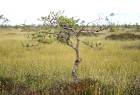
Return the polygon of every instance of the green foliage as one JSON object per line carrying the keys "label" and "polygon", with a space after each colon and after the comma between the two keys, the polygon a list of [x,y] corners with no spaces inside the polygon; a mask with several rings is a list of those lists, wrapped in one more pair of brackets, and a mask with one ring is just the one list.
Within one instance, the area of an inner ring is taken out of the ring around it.
{"label": "green foliage", "polygon": [[110,32],[116,32],[118,29],[118,27],[114,25],[113,24],[110,28]]}
{"label": "green foliage", "polygon": [[[59,16],[58,13],[54,14],[56,13],[50,13],[52,14],[47,15],[49,16],[41,17],[41,21],[45,22],[43,23],[48,23],[44,25],[48,27],[46,28],[48,29],[42,30],[38,32],[33,33],[30,38],[33,40],[35,40],[40,43],[52,43],[52,39],[53,41],[54,39],[58,41],[58,42],[65,43],[65,45],[68,41],[69,39],[70,41],[70,36],[72,36],[71,32],[72,33],[73,33],[73,29],[75,30],[79,28],[78,21],[79,23],[79,19],[76,19],[75,21],[74,17],[70,18],[69,18],[65,16]],[[55,16],[53,15],[55,14]]]}
{"label": "green foliage", "polygon": [[66,42],[66,38],[67,40],[68,35],[64,34],[66,33],[62,33],[58,35],[56,39],[57,39],[57,41],[65,44]]}
{"label": "green foliage", "polygon": [[59,11],[57,12],[51,11],[49,15],[47,16],[43,16],[39,19],[37,20],[42,21],[43,21],[43,25],[46,26],[52,27],[57,25],[57,23],[56,23],[58,18],[62,15],[64,11]]}
{"label": "green foliage", "polygon": [[87,41],[83,41],[84,44],[91,48],[95,50],[101,50],[102,48],[102,44],[99,42],[98,44],[97,42],[95,43]]}
{"label": "green foliage", "polygon": [[48,30],[44,30],[39,32],[33,33],[32,32],[31,37],[34,41],[35,40],[39,43],[45,43],[49,44],[53,42],[53,36],[51,34],[46,36],[45,34],[50,32],[51,30],[49,28]]}
{"label": "green foliage", "polygon": [[60,26],[62,25],[67,28],[72,28],[76,29],[80,26],[78,25],[79,19],[75,20],[74,17],[70,18],[62,16],[60,17],[59,17],[57,21]]}

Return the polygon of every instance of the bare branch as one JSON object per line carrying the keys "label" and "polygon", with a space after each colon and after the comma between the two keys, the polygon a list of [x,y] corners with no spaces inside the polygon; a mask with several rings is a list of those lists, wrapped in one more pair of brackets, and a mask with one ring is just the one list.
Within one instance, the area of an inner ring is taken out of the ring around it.
{"label": "bare branch", "polygon": [[69,35],[66,40],[67,45],[68,45],[74,49],[75,49],[75,48],[71,40],[70,39],[70,35]]}

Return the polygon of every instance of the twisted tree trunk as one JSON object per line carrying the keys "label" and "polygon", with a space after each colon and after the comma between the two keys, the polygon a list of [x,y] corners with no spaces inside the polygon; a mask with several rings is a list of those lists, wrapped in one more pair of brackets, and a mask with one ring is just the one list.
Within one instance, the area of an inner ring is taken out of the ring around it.
{"label": "twisted tree trunk", "polygon": [[73,71],[72,69],[72,74],[74,81],[74,82],[78,82],[77,74],[76,74],[78,66],[78,64],[81,62],[78,60],[76,60],[74,64]]}
{"label": "twisted tree trunk", "polygon": [[75,48],[74,49],[76,54],[76,58],[72,72],[72,75],[75,83],[78,82],[78,78],[76,73],[77,71],[78,66],[80,62],[79,49],[79,39],[77,39],[77,43]]}

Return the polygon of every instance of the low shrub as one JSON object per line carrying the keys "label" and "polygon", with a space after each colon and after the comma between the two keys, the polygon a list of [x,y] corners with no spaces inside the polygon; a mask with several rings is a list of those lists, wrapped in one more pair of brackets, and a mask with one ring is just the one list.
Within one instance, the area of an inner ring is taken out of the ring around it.
{"label": "low shrub", "polygon": [[103,84],[99,81],[95,80],[87,79],[83,79],[85,80],[81,80],[77,83],[64,83],[56,86],[49,89],[48,90],[47,94],[50,95],[109,95],[113,94],[114,95],[115,91],[115,89],[113,85]]}
{"label": "low shrub", "polygon": [[133,34],[129,33],[122,33],[118,34],[113,34],[105,37],[105,39],[116,40],[136,40],[140,39],[140,35]]}

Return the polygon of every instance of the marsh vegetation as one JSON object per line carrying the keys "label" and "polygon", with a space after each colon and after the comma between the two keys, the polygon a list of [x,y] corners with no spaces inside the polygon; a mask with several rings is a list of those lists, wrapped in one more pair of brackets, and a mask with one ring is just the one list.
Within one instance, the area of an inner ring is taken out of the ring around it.
{"label": "marsh vegetation", "polygon": [[139,40],[140,33],[134,30],[136,28],[125,28],[121,29],[116,32],[109,32],[109,30],[98,34],[95,36],[82,35],[80,38],[91,44],[93,48],[88,47],[84,44],[80,42],[80,49],[79,47],[80,54],[83,59],[81,62],[77,71],[77,74],[79,78],[79,82],[74,84],[72,79],[71,72],[75,58],[74,50],[70,47],[64,44],[61,44],[57,42],[53,42],[53,44],[41,44],[36,47],[27,48],[23,48],[21,42],[25,43],[29,41],[25,36],[32,32],[24,31],[21,29],[8,28],[6,29],[1,29],[0,32],[0,94],[3,95],[139,95],[140,93],[140,38]]}

